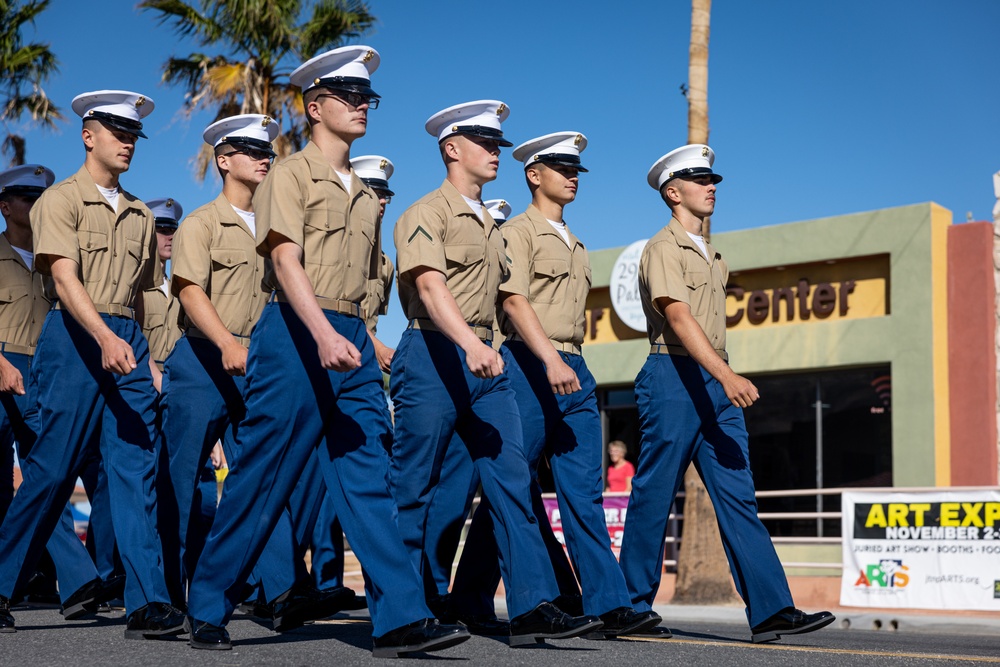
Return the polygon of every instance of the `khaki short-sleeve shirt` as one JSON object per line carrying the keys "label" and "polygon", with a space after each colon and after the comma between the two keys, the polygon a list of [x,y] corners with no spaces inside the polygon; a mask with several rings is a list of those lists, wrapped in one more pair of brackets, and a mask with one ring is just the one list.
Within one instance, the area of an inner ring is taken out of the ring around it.
{"label": "khaki short-sleeve shirt", "polygon": [[369,330],[376,332],[378,317],[387,314],[390,296],[395,276],[394,264],[383,251],[381,255],[381,260],[378,278],[369,281],[369,291],[363,304],[363,309],[366,314],[366,325]]}
{"label": "khaki short-sleeve shirt", "polygon": [[41,274],[30,270],[4,235],[0,234],[0,342],[32,347],[36,345],[50,302],[44,293]]}
{"label": "khaki short-sleeve shirt", "polygon": [[[143,203],[121,188],[119,192],[118,210],[114,212],[108,202],[98,191],[93,179],[84,166],[75,175],[45,190],[31,210],[30,217],[33,232],[36,269],[44,275],[50,275],[51,256],[69,258],[79,264],[81,281],[94,304],[132,306],[138,294],[156,280],[156,243],[152,213]],[[51,300],[57,297],[54,285],[50,279],[45,281],[46,294]]]}
{"label": "khaki short-sleeve shirt", "polygon": [[302,248],[304,269],[318,297],[362,303],[367,295],[370,281],[378,276],[381,253],[379,206],[375,193],[361,182],[352,169],[351,193],[346,191],[341,180],[314,143],[309,142],[303,150],[276,164],[257,190],[254,197],[258,242],[257,251],[266,257],[270,254],[269,232],[275,232]]}
{"label": "khaki short-sleeve shirt", "polygon": [[656,299],[666,297],[688,304],[694,317],[717,352],[725,359],[726,333],[726,283],[728,279],[728,268],[721,256],[711,245],[707,244],[708,255],[712,258],[710,263],[677,219],[673,219],[647,243],[640,258],[639,275],[640,298],[647,322],[647,332],[650,343],[681,346],[680,340],[668,324],[663,313],[655,304]]}
{"label": "khaki short-sleeve shirt", "polygon": [[[249,336],[266,303],[269,292],[264,282],[266,269],[265,259],[256,252],[257,242],[254,235],[234,209],[224,195],[220,194],[214,201],[199,208],[189,214],[174,234],[172,260],[172,275],[183,278],[204,290],[223,323],[231,333],[241,336]],[[195,325],[180,307],[180,326],[185,330]],[[179,296],[180,283],[172,281],[172,288],[175,297]]]}
{"label": "khaki short-sleeve shirt", "polygon": [[[558,342],[582,345],[585,332],[585,306],[591,283],[591,271],[587,249],[567,228],[570,246],[534,205],[524,212],[503,224],[501,230],[506,243],[506,252],[509,264],[509,274],[500,287],[500,292],[523,296],[528,300],[548,338]],[[516,334],[515,326],[499,307],[500,331],[507,337]]]}
{"label": "khaki short-sleeve shirt", "polygon": [[181,331],[178,324],[180,305],[179,299],[169,295],[161,287],[155,287],[143,291],[144,317],[143,332],[147,339],[151,357],[157,364],[162,364],[181,335]]}
{"label": "khaki short-sleeve shirt", "polygon": [[419,267],[425,267],[439,271],[445,275],[448,287],[467,323],[489,327],[493,325],[498,288],[507,268],[502,234],[484,208],[481,212],[482,220],[476,216],[457,189],[447,179],[441,187],[425,196],[409,207],[397,222],[394,231],[399,291],[404,314],[409,319],[430,317],[421,301],[411,271]]}

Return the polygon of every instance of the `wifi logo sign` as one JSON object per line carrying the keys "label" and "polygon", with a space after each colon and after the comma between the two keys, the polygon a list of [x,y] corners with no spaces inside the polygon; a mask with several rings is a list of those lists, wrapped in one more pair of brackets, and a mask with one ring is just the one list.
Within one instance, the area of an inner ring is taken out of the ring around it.
{"label": "wifi logo sign", "polygon": [[882,375],[873,379],[870,384],[874,390],[881,404],[880,406],[871,406],[871,414],[882,414],[891,408],[892,388],[891,375]]}

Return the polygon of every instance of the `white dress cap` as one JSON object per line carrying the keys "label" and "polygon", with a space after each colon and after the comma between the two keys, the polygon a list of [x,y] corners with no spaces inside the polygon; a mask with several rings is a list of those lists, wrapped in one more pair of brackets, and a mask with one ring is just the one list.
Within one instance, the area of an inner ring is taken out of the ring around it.
{"label": "white dress cap", "polygon": [[393,163],[387,158],[377,155],[366,155],[350,159],[350,165],[362,182],[374,189],[384,190],[390,197],[395,194],[389,188],[388,181],[394,171]]}
{"label": "white dress cap", "polygon": [[171,227],[176,228],[183,216],[183,209],[180,204],[171,198],[150,200],[145,202],[148,208],[153,212],[156,227]]}
{"label": "white dress cap", "polygon": [[715,157],[714,151],[706,145],[700,144],[689,144],[673,150],[657,160],[650,169],[647,176],[647,181],[651,187],[659,191],[665,183],[674,178],[679,177],[703,175],[711,175],[714,184],[722,181],[722,177],[711,170]]}
{"label": "white dress cap", "polygon": [[370,76],[380,65],[380,57],[377,51],[368,46],[356,45],[337,48],[312,58],[295,69],[289,77],[290,83],[298,87],[304,92],[315,87],[322,87],[359,93],[374,97],[379,97],[370,86]]}
{"label": "white dress cap", "polygon": [[75,97],[71,104],[73,111],[84,120],[95,119],[115,128],[135,135],[142,138],[148,138],[142,132],[141,120],[152,112],[155,105],[152,99],[134,92],[117,90],[103,90],[84,93]]}
{"label": "white dress cap", "polygon": [[524,162],[524,169],[537,162],[575,167],[579,172],[587,172],[580,162],[580,155],[587,146],[587,138],[582,134],[570,131],[549,134],[527,141],[514,149],[513,154],[514,159]]}
{"label": "white dress cap", "polygon": [[514,144],[502,138],[501,123],[509,117],[510,109],[503,102],[495,100],[480,100],[453,106],[440,111],[429,118],[425,124],[426,131],[440,141],[455,134],[465,134],[497,140],[500,146],[509,147]]}
{"label": "white dress cap", "polygon": [[277,137],[279,133],[279,126],[271,117],[259,114],[243,114],[230,117],[217,121],[206,128],[203,133],[203,138],[206,143],[214,147],[224,144],[243,146],[269,153],[273,157],[272,143]]}
{"label": "white dress cap", "polygon": [[496,224],[501,224],[507,220],[511,213],[512,209],[508,202],[502,199],[494,199],[483,202],[487,211]]}
{"label": "white dress cap", "polygon": [[0,195],[18,195],[32,197],[38,197],[47,187],[51,186],[55,179],[54,173],[50,169],[38,164],[25,164],[0,172]]}

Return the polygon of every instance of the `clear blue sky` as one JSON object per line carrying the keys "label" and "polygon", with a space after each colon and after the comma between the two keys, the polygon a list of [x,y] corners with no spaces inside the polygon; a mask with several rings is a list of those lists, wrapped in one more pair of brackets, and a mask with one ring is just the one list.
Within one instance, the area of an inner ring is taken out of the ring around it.
{"label": "clear blue sky", "polygon": [[[714,0],[709,67],[710,142],[717,154],[715,169],[723,175],[712,231],[741,229],[935,200],[952,211],[956,221],[990,219],[994,200],[991,175],[1000,169],[1000,1],[887,0],[883,1]],[[580,193],[566,214],[572,228],[592,250],[623,245],[652,235],[665,221],[665,208],[644,179],[649,166],[663,153],[686,142],[686,101],[678,89],[686,79],[691,4],[686,0],[615,3],[510,0],[503,2],[371,0],[371,10],[380,19],[373,33],[359,41],[375,47],[383,58],[372,84],[383,96],[382,107],[371,113],[368,136],[355,143],[353,154],[380,153],[397,166],[391,185],[397,194],[387,211],[384,240],[392,256],[392,224],[407,205],[440,184],[444,173],[433,139],[422,130],[425,119],[444,107],[479,98],[503,99],[513,111],[503,130],[515,144],[551,131],[578,130],[589,138]],[[55,0],[38,21],[36,39],[49,42],[62,66],[46,90],[68,115],[58,134],[25,127],[29,162],[42,162],[64,179],[79,168],[83,155],[69,101],[78,93],[101,88],[127,88],[153,97],[156,106],[123,187],[144,199],[172,196],[189,211],[213,198],[221,185],[211,177],[199,185],[190,165],[211,115],[181,116],[181,91],[160,85],[161,66],[168,56],[202,50],[134,8],[133,0]],[[486,188],[485,197],[509,199],[517,213],[529,203],[520,168],[507,153],[497,180]],[[379,332],[394,345],[404,324],[395,298]]]}

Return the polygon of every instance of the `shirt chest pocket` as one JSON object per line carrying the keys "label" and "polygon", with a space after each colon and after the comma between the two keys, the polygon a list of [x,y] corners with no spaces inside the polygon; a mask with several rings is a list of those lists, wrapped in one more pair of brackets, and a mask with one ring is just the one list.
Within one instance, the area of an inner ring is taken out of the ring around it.
{"label": "shirt chest pocket", "polygon": [[570,266],[566,259],[538,257],[533,264],[533,276],[531,290],[532,301],[543,303],[554,303],[566,296],[564,292],[564,287],[569,276]]}
{"label": "shirt chest pocket", "polygon": [[335,208],[318,208],[306,210],[304,222],[304,237],[303,242],[304,262],[308,264],[335,265],[341,255],[347,223],[345,211]]}
{"label": "shirt chest pocket", "polygon": [[166,322],[166,314],[161,312],[149,312],[147,307],[147,311],[145,315],[145,325],[144,329],[151,332],[164,326]]}
{"label": "shirt chest pocket", "polygon": [[106,261],[109,256],[109,243],[108,234],[100,231],[80,230],[78,234],[80,249],[81,274],[85,283],[107,283],[110,279],[108,269],[110,265]]}
{"label": "shirt chest pocket", "polygon": [[250,273],[252,269],[246,251],[241,249],[225,248],[215,248],[210,251],[212,267],[210,290],[212,295],[231,295],[239,293],[251,284],[252,280]]}
{"label": "shirt chest pocket", "polygon": [[486,248],[478,244],[445,244],[445,253],[448,283],[453,293],[479,292],[486,286],[486,268],[484,264]]}
{"label": "shirt chest pocket", "polygon": [[[16,283],[0,285],[0,308],[13,304],[27,297],[29,293],[29,285]],[[5,280],[9,277],[4,276]],[[11,281],[14,278],[10,277]]]}

